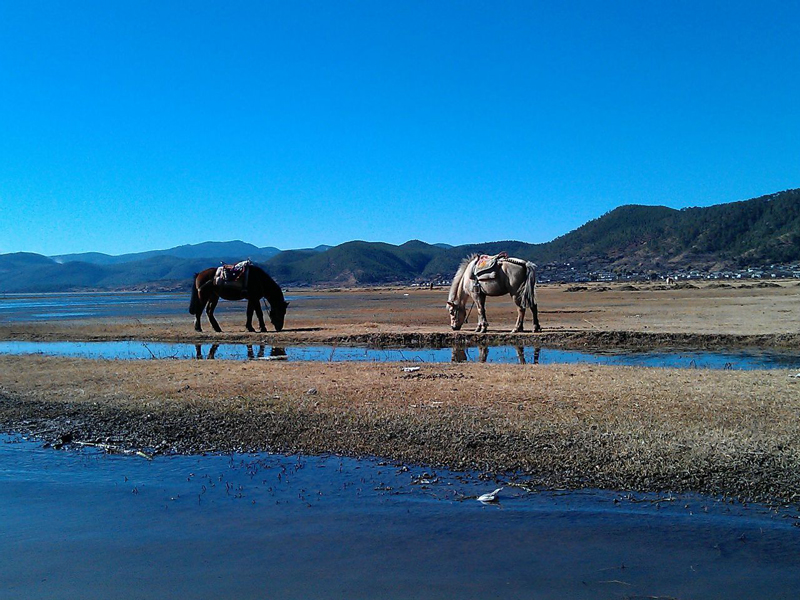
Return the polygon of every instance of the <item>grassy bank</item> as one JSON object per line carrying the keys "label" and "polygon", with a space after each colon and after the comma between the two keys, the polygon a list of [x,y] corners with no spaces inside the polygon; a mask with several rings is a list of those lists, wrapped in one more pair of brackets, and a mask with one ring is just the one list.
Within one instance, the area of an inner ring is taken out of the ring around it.
{"label": "grassy bank", "polygon": [[800,382],[783,371],[734,372],[567,365],[435,364],[407,374],[397,364],[220,362],[206,361],[96,361],[38,356],[0,356],[0,424],[3,429],[35,433],[47,439],[69,438],[165,452],[252,450],[370,455],[427,464],[492,472],[518,471],[549,487],[594,487],[651,491],[694,491],[752,499],[797,502],[800,478]]}

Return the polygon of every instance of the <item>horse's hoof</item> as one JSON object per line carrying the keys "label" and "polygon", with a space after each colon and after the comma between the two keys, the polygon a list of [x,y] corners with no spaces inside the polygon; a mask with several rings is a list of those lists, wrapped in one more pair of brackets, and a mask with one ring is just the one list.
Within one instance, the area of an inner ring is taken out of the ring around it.
{"label": "horse's hoof", "polygon": [[196,327],[194,328],[196,332],[202,332],[202,331],[201,327]]}
{"label": "horse's hoof", "polygon": [[217,327],[215,327],[214,330],[215,332],[220,333],[222,332],[221,328]]}
{"label": "horse's hoof", "polygon": [[260,328],[259,332],[262,333],[267,333],[267,328],[265,327],[261,327],[263,328]]}
{"label": "horse's hoof", "polygon": [[535,326],[534,331],[536,333],[540,333],[542,330],[541,326],[537,326],[539,325]]}
{"label": "horse's hoof", "polygon": [[524,329],[520,328],[515,328],[511,330],[510,333],[514,334],[517,333],[524,332]]}

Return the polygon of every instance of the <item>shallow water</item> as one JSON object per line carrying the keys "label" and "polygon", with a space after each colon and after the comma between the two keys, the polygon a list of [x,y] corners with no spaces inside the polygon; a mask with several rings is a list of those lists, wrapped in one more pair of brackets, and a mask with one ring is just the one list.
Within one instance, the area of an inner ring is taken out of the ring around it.
{"label": "shallow water", "polygon": [[329,362],[419,362],[423,363],[474,362],[543,364],[564,363],[581,363],[655,367],[750,370],[755,369],[800,368],[800,354],[781,353],[761,351],[685,351],[677,352],[651,351],[583,352],[546,348],[503,346],[442,348],[414,348],[398,349],[340,346],[294,346],[280,347],[261,344],[193,344],[131,341],[95,342],[48,342],[0,341],[0,354],[38,354],[103,359],[135,360],[140,359],[205,359],[238,360],[252,359]]}
{"label": "shallow water", "polygon": [[[176,293],[113,292],[81,293],[6,294],[0,295],[0,322],[49,321],[77,320],[97,318],[145,318],[159,316],[188,316],[189,295],[188,291]],[[230,311],[242,313],[244,306],[243,302],[221,302],[217,308],[217,313],[223,315]],[[294,302],[311,298],[311,296],[296,297],[287,295],[286,300]]]}
{"label": "shallow water", "polygon": [[188,294],[152,293],[130,292],[132,293],[110,293],[8,294],[0,298],[0,321],[43,321],[98,317],[148,316],[188,312]]}
{"label": "shallow water", "polygon": [[498,505],[482,505],[470,497],[501,485],[464,475],[341,458],[268,455],[158,456],[153,460],[88,451],[58,451],[12,437],[0,435],[0,514],[4,543],[0,545],[0,596],[34,598],[73,597],[302,598],[601,598],[644,597],[753,599],[795,598],[800,585],[800,535],[794,514],[774,514],[761,507],[742,508],[695,495],[659,502],[652,496],[640,496],[638,503],[607,492],[527,493],[506,485]]}

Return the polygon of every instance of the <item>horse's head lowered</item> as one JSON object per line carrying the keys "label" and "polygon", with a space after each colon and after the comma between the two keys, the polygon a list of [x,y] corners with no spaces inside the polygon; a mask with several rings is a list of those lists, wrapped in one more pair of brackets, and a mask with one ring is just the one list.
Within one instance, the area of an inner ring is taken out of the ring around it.
{"label": "horse's head lowered", "polygon": [[452,301],[447,301],[447,307],[450,317],[450,322],[452,330],[459,330],[465,322],[467,314],[466,307],[458,304]]}
{"label": "horse's head lowered", "polygon": [[282,300],[270,304],[269,317],[271,322],[275,328],[276,332],[280,332],[283,328],[286,313],[289,303]]}

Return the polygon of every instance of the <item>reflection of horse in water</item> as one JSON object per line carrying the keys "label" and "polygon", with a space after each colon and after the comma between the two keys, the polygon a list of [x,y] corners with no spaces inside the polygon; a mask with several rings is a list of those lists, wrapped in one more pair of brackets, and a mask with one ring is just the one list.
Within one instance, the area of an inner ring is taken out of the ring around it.
{"label": "reflection of horse in water", "polygon": [[252,345],[249,344],[246,346],[247,350],[247,358],[251,360],[258,358],[263,358],[265,354],[265,345],[261,344],[258,348],[258,352],[257,357],[254,351]]}
{"label": "reflection of horse in water", "polygon": [[[460,346],[453,346],[452,353],[451,362],[457,363],[469,361],[466,347]],[[478,347],[478,362],[485,363],[488,361],[489,351],[489,346],[482,345]],[[517,360],[519,364],[526,364],[527,362],[523,346],[514,346],[517,356]],[[535,346],[534,351],[532,364],[538,364],[541,348]]]}
{"label": "reflection of horse in water", "polygon": [[459,330],[467,318],[466,303],[471,297],[478,307],[479,318],[476,332],[486,332],[488,328],[485,309],[486,296],[502,296],[508,294],[512,296],[518,309],[517,321],[511,333],[523,332],[525,309],[531,308],[534,324],[534,331],[538,332],[542,330],[539,324],[535,290],[536,280],[536,267],[532,262],[508,256],[502,253],[496,256],[473,255],[463,260],[452,281],[447,304],[452,330]]}
{"label": "reflection of horse in water", "polygon": [[[266,346],[265,344],[258,345],[258,350],[255,351],[252,344],[246,344],[247,359],[252,360],[265,358]],[[286,357],[287,355],[285,348],[272,346],[270,350],[270,357]],[[205,359],[208,360],[215,360],[220,343],[213,343],[210,347]],[[203,360],[202,344],[195,344],[195,358],[199,360]]]}
{"label": "reflection of horse in water", "polygon": [[[214,360],[217,351],[219,347],[219,343],[213,343],[210,348],[207,355],[207,360]],[[202,345],[200,344],[195,344],[195,348],[196,352],[195,358],[198,360],[203,360]]]}

